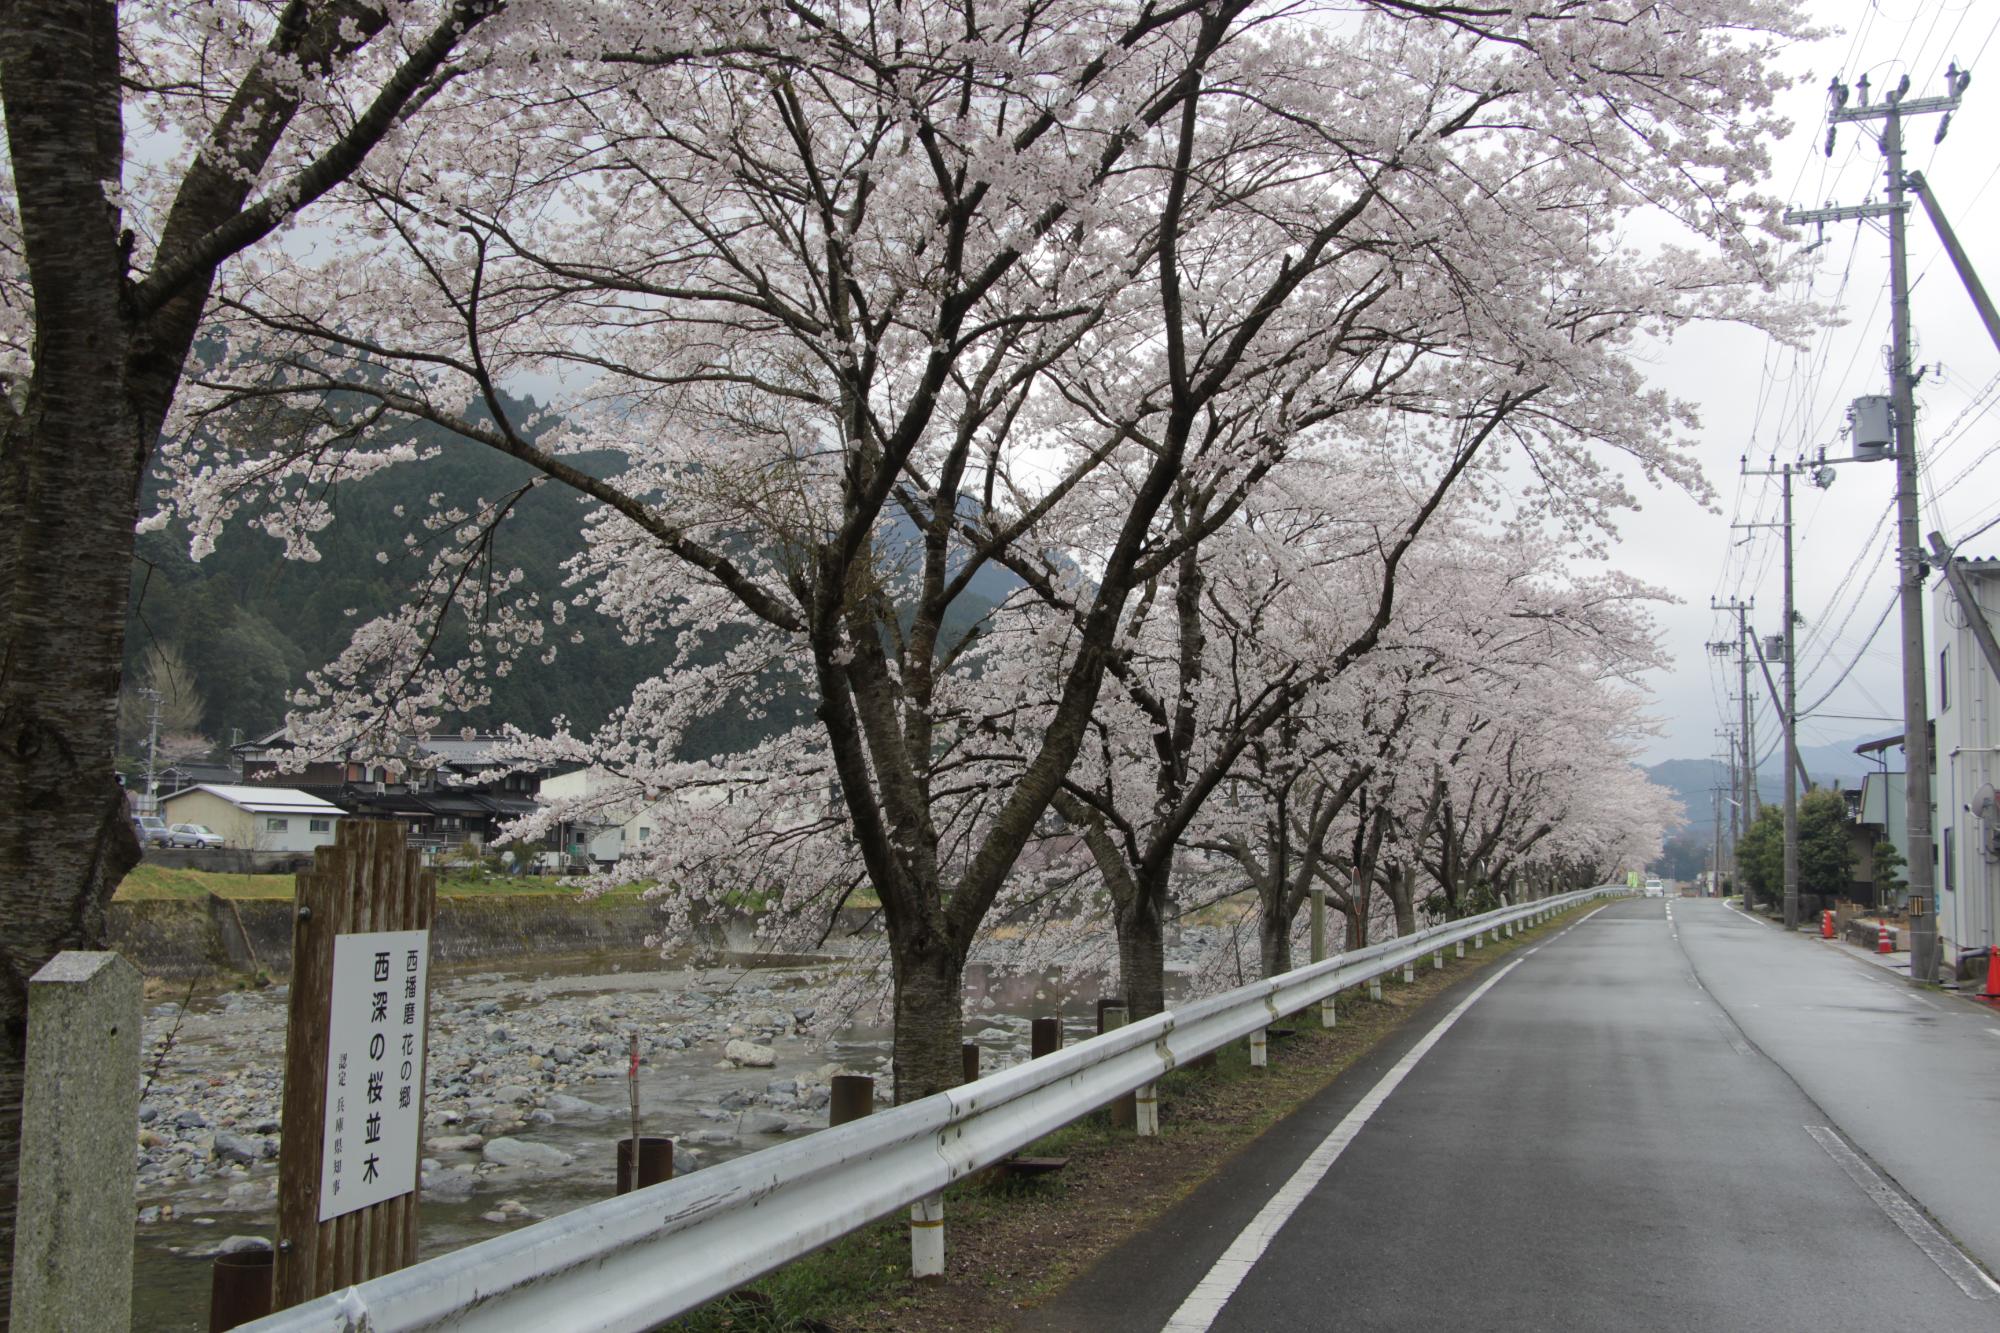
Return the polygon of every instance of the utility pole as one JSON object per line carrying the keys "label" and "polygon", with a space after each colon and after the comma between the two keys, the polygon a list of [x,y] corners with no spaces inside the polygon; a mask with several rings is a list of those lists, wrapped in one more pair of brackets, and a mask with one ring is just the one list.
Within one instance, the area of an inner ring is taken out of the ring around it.
{"label": "utility pole", "polygon": [[[1783,624],[1782,643],[1783,691],[1777,709],[1785,747],[1783,814],[1783,919],[1786,930],[1797,929],[1799,912],[1797,787],[1800,768],[1795,708],[1795,632],[1792,500],[1792,477],[1797,468],[1791,463],[1759,469],[1748,468],[1746,460],[1742,467],[1743,476],[1780,476],[1782,493],[1782,519],[1776,526],[1782,528],[1783,552]],[[1766,527],[1770,524],[1739,524],[1735,527]],[[1760,664],[1766,654],[1759,648]]]}
{"label": "utility pole", "polygon": [[[1727,785],[1724,789],[1724,799],[1729,807],[1729,852],[1727,860],[1728,873],[1734,885],[1739,870],[1736,855],[1743,815],[1738,765],[1738,743],[1734,725],[1716,730],[1715,737],[1724,744],[1724,765],[1727,771]],[[1726,650],[1727,645],[1711,645],[1711,650],[1720,647]],[[1718,896],[1725,896],[1718,891]]]}
{"label": "utility pole", "polygon": [[1952,65],[1946,73],[1948,96],[1910,99],[1908,75],[1881,102],[1870,105],[1867,77],[1857,80],[1858,104],[1850,106],[1850,89],[1836,76],[1830,85],[1828,153],[1839,124],[1880,121],[1879,143],[1886,162],[1887,203],[1786,211],[1785,221],[1795,223],[1887,218],[1889,232],[1891,308],[1890,394],[1897,474],[1900,621],[1902,633],[1907,860],[1912,978],[1928,983],[1937,979],[1938,961],[1931,767],[1922,594],[1927,563],[1921,542],[1914,394],[1917,377],[1912,364],[1906,224],[1909,180],[1904,170],[1903,120],[1906,116],[1943,114],[1937,138],[1941,141],[1970,78]]}
{"label": "utility pole", "polygon": [[146,787],[146,807],[144,814],[158,814],[157,777],[157,758],[162,699],[161,692],[148,688],[138,692],[150,701],[149,720],[149,736],[145,771]]}
{"label": "utility pole", "polygon": [[[1748,672],[1749,664],[1747,615],[1754,605],[1754,599],[1747,602],[1732,598],[1726,602],[1711,601],[1712,609],[1731,612],[1737,617],[1737,635],[1733,644],[1722,642],[1709,644],[1710,651],[1725,656],[1733,647],[1739,666],[1740,739],[1743,748],[1739,776],[1742,790],[1740,812],[1742,827],[1733,845],[1740,849],[1741,833],[1747,833],[1749,824],[1755,815],[1754,791],[1756,783]],[[1738,863],[1736,876],[1746,912],[1751,908],[1752,902]]]}
{"label": "utility pole", "polygon": [[1708,887],[1710,896],[1719,897],[1724,854],[1722,836],[1723,787],[1717,786],[1711,788],[1713,812],[1713,836],[1710,878]]}

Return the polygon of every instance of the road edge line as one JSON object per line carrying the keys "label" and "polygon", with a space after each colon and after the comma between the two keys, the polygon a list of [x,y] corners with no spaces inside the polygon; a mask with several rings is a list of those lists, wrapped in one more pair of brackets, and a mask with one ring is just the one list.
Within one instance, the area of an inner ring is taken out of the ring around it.
{"label": "road edge line", "polygon": [[1808,1125],[1803,1127],[1899,1230],[1973,1301],[1989,1301],[2000,1295],[2000,1285],[1878,1172],[1832,1126]]}
{"label": "road edge line", "polygon": [[1274,1194],[1211,1267],[1162,1328],[1162,1333],[1205,1333],[1274,1238],[1374,1114],[1422,1058],[1470,1008],[1509,973],[1524,962],[1530,950],[1499,968],[1422,1038],[1365,1094]]}

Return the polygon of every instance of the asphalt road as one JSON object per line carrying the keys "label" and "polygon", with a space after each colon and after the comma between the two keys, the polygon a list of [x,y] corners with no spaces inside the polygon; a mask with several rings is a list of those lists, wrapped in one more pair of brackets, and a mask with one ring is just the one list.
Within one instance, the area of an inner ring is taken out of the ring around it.
{"label": "asphalt road", "polygon": [[[1120,1247],[1024,1327],[1121,1330],[1429,1329],[2000,1330],[2000,1300],[1992,1283],[1924,1214],[1926,1207],[1959,1236],[1978,1237],[2000,1188],[2000,1151],[1917,1168],[1932,1155],[1972,1150],[2000,1128],[2000,1098],[1979,1090],[1942,1097],[1925,1085],[1883,1090],[1907,1075],[1899,1048],[1920,1047],[1908,1068],[2000,1078],[2000,1017],[1940,1014],[1859,963],[1695,900],[1637,900],[1610,905],[1507,964],[1471,975],[1154,1226]],[[1941,1130],[1937,1122],[1967,1115],[1984,1095],[1985,1129]],[[1942,1207],[1924,1192],[1948,1177]],[[1967,1244],[1991,1268],[1982,1240]],[[1324,1172],[1300,1181],[1301,1163]]]}

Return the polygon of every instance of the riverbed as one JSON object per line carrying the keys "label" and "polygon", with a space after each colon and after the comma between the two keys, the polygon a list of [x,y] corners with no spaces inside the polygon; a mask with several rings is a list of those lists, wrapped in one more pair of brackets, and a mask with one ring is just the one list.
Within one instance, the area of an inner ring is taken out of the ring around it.
{"label": "riverbed", "polygon": [[[878,1102],[890,1097],[889,1030],[870,1016],[822,1015],[818,1009],[838,960],[748,960],[737,966],[705,966],[641,955],[570,960],[525,971],[440,972],[432,985],[420,1256],[440,1254],[607,1196],[613,1189],[614,1142],[630,1133],[628,1071],[631,1034],[639,1034],[642,1132],[676,1139],[676,1172],[686,1173],[826,1126],[829,1078],[838,1072],[876,1075]],[[287,994],[280,988],[201,994],[151,1006],[146,1022],[147,1081],[141,1109],[134,1327],[174,1331],[205,1329],[212,1254],[272,1234],[275,1218],[277,1136]],[[999,974],[975,963],[967,973],[967,1040],[979,1043],[987,1073],[1027,1057],[1030,1018],[1059,1012],[1070,1041],[1094,1031],[1096,981]]]}

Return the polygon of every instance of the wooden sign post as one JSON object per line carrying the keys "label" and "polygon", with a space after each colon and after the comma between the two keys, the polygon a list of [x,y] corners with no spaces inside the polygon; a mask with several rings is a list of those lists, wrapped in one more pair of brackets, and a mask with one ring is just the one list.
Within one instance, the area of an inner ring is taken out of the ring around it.
{"label": "wooden sign post", "polygon": [[415,1262],[425,1077],[429,936],[435,909],[435,882],[395,822],[341,820],[334,846],[318,848],[313,869],[298,875],[283,1102],[274,1305],[281,1310]]}

